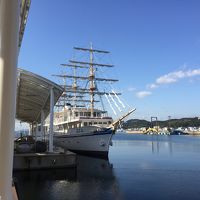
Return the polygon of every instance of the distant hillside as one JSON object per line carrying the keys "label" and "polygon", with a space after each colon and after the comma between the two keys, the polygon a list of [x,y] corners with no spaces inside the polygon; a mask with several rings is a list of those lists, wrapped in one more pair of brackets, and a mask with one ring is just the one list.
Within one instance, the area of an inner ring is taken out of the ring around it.
{"label": "distant hillside", "polygon": [[[161,128],[170,126],[171,127],[175,128],[182,127],[199,127],[200,125],[200,120],[196,117],[194,118],[190,118],[174,119],[163,121],[157,121],[157,125],[161,127]],[[152,126],[150,121],[137,119],[131,119],[123,123],[122,127],[125,129],[132,128],[150,127]],[[153,125],[154,126],[156,126],[156,122],[154,120]]]}
{"label": "distant hillside", "polygon": [[150,127],[151,123],[149,121],[137,119],[131,119],[123,123],[122,127],[125,129],[132,128],[137,128],[146,127]]}

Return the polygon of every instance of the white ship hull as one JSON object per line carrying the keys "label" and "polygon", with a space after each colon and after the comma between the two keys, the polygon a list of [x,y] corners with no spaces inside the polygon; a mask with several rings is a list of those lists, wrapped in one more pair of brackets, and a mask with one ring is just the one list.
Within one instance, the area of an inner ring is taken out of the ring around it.
{"label": "white ship hull", "polygon": [[84,154],[103,157],[107,157],[108,155],[109,149],[109,145],[110,145],[113,133],[113,130],[109,129],[108,129],[104,131],[98,131],[90,133],[69,134],[62,135],[60,134],[55,134],[54,137],[54,145],[55,145],[74,152]]}

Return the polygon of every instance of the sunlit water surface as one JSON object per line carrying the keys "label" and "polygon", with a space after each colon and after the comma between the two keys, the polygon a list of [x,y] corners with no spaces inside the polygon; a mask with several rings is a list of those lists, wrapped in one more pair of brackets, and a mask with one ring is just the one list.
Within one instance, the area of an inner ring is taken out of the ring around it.
{"label": "sunlit water surface", "polygon": [[17,180],[20,200],[82,200],[88,200],[105,199],[110,200],[116,199],[120,200],[125,199],[137,200],[140,199],[177,200],[200,199],[200,137],[196,136],[167,136],[145,135],[118,133],[113,137],[113,146],[110,146],[109,161],[93,158],[81,156],[78,157],[78,168],[70,169],[44,170],[28,172],[15,172],[14,175]]}

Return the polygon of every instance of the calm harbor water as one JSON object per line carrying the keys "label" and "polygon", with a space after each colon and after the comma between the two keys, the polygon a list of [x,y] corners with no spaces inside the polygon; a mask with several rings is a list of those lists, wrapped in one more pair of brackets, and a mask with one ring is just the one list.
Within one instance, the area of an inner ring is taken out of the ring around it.
{"label": "calm harbor water", "polygon": [[163,200],[168,199],[173,200],[182,199],[200,199],[200,137],[196,136],[183,136],[145,135],[118,133],[113,137],[113,145],[110,149],[109,157],[108,161],[100,159],[81,156],[78,157],[78,165],[76,169],[68,169],[46,170],[27,172],[15,172],[14,175],[17,180],[19,193],[22,200],[80,200],[78,199],[89,200],[104,199],[109,200],[114,199],[119,200],[134,199],[132,200],[154,199]]}

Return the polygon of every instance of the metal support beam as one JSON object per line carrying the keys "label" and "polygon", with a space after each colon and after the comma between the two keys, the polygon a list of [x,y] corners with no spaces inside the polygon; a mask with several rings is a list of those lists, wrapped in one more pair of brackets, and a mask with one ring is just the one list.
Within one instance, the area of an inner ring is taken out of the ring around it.
{"label": "metal support beam", "polygon": [[49,152],[53,152],[53,129],[54,113],[54,93],[53,86],[50,90],[50,121],[49,136]]}
{"label": "metal support beam", "polygon": [[39,123],[35,122],[35,141],[37,141],[37,139],[39,131],[38,128],[39,130],[38,124]]}
{"label": "metal support beam", "polygon": [[31,134],[33,137],[34,133],[34,125],[32,121],[31,126]]}
{"label": "metal support beam", "polygon": [[44,111],[42,108],[41,113],[41,125],[40,130],[41,134],[43,137],[43,139],[45,139],[45,135],[44,126],[44,119],[45,121],[44,116]]}
{"label": "metal support beam", "polygon": [[31,134],[32,130],[32,127],[30,123],[29,126],[29,131],[28,135],[31,136],[32,132]]}
{"label": "metal support beam", "polygon": [[12,178],[13,156],[13,147],[14,133],[15,117],[16,95],[17,60],[18,56],[18,49],[19,27],[20,5],[20,0],[0,0],[0,199],[7,200],[13,199],[12,194]]}

